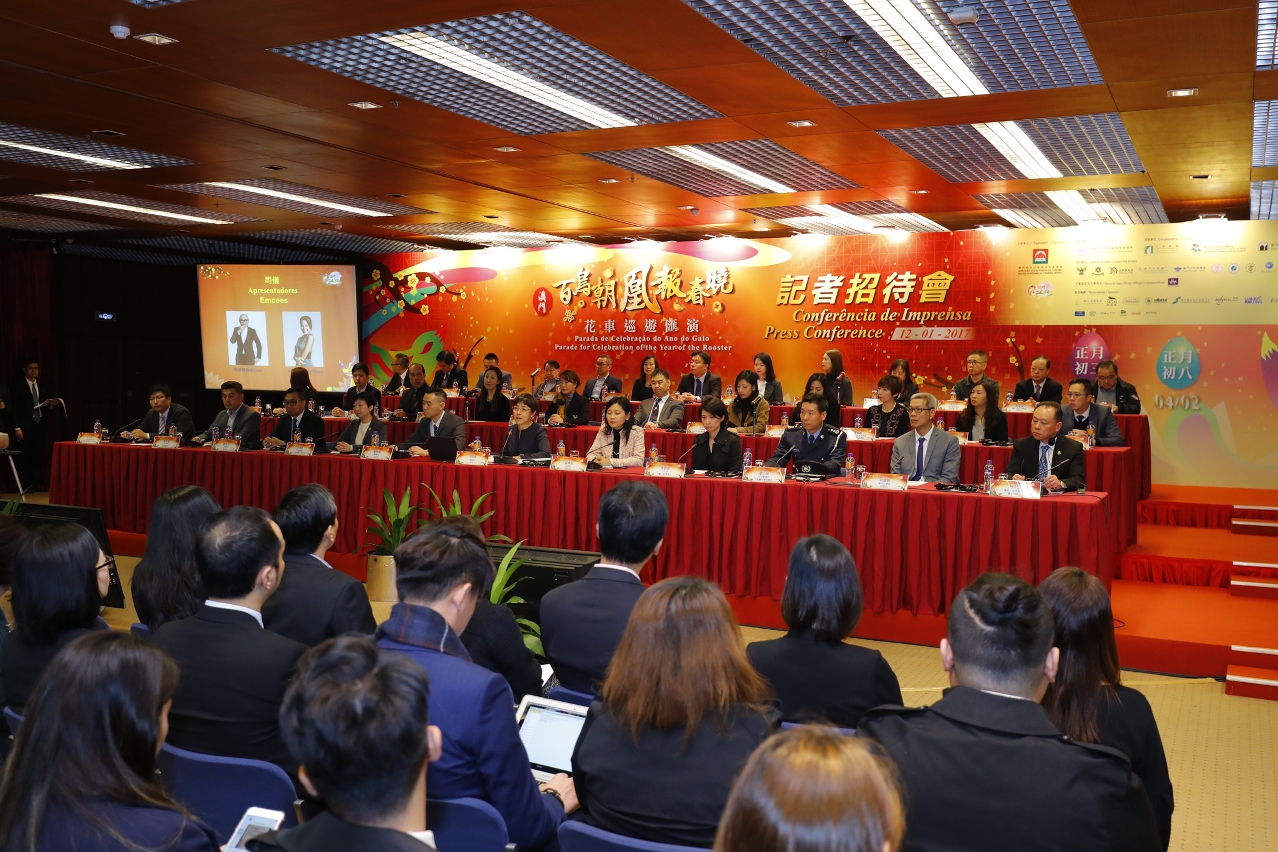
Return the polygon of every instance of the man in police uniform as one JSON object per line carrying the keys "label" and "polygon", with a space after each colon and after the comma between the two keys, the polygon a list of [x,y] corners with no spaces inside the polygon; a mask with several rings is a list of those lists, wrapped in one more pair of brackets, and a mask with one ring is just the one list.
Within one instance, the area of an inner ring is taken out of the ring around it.
{"label": "man in police uniform", "polygon": [[1122,850],[1160,852],[1162,845],[1149,799],[1128,758],[1114,748],[1072,741],[1058,732],[1039,703],[1057,672],[1060,650],[1052,646],[1054,625],[1050,607],[1033,587],[1009,574],[984,574],[960,592],[949,611],[948,639],[941,641],[941,657],[951,685],[937,704],[916,708],[884,706],[867,711],[858,725],[858,735],[879,741],[899,768],[908,808],[903,852],[935,850],[994,852],[1033,850]]}
{"label": "man in police uniform", "polygon": [[773,456],[766,462],[766,466],[781,467],[793,455],[795,473],[837,476],[846,457],[846,437],[841,428],[825,425],[828,409],[828,403],[825,397],[817,394],[809,394],[803,397],[800,406],[800,424],[790,427],[783,435]]}

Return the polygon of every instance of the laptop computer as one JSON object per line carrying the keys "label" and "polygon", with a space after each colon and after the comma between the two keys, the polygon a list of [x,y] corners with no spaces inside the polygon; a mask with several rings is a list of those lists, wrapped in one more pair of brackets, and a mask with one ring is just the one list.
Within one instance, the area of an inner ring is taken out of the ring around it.
{"label": "laptop computer", "polygon": [[445,436],[427,437],[423,445],[427,451],[430,459],[439,462],[451,462],[456,460],[458,450],[454,438]]}
{"label": "laptop computer", "polygon": [[557,773],[572,774],[571,758],[586,718],[588,707],[527,695],[522,700],[515,714],[520,736],[529,757],[533,775],[538,782],[548,781]]}

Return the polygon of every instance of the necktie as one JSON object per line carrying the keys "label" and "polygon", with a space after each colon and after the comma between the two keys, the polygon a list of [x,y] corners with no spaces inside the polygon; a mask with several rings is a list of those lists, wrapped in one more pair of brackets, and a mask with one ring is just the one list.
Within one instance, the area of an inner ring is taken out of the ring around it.
{"label": "necktie", "polygon": [[164,412],[159,415],[159,421],[157,434],[164,434],[166,430],[165,429],[165,425],[167,417],[167,412]]}
{"label": "necktie", "polygon": [[[35,382],[31,382],[30,387],[33,399],[33,405],[38,406],[40,402],[38,387]],[[33,420],[39,423],[42,419],[42,409],[38,407],[35,407],[33,413]]]}
{"label": "necktie", "polygon": [[233,434],[233,426],[236,415],[236,412],[228,412],[226,431],[228,437]]}
{"label": "necktie", "polygon": [[816,436],[811,433],[808,433],[807,438],[807,442],[810,447],[814,445],[816,438]]}
{"label": "necktie", "polygon": [[699,397],[703,395],[702,390],[702,379],[699,378],[694,381],[694,394]]}
{"label": "necktie", "polygon": [[293,431],[294,436],[300,436],[301,430],[300,423],[301,419],[300,415],[295,421]]}
{"label": "necktie", "polygon": [[435,437],[436,433],[436,423],[432,419],[429,426],[429,437]]}
{"label": "necktie", "polygon": [[1041,401],[1041,385],[1035,384],[1035,390],[1034,397],[1036,401]]}
{"label": "necktie", "polygon": [[651,410],[649,422],[655,423],[659,421],[659,413],[663,400],[655,400]]}
{"label": "necktie", "polygon": [[1038,479],[1043,480],[1049,475],[1050,469],[1050,464],[1049,455],[1050,447],[1043,443],[1040,448]]}
{"label": "necktie", "polygon": [[914,473],[911,479],[915,481],[921,481],[924,464],[924,454],[926,438],[920,437],[918,440]]}

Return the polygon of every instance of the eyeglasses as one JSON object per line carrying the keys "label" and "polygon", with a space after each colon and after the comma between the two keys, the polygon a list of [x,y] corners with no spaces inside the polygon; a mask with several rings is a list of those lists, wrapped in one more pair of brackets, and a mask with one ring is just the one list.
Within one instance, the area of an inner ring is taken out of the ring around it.
{"label": "eyeglasses", "polygon": [[1065,397],[1072,399],[1079,399],[1083,398],[1087,396],[1087,394],[1082,392],[1067,392]]}
{"label": "eyeglasses", "polygon": [[925,413],[934,410],[933,408],[915,407],[911,406],[906,410],[910,413]]}

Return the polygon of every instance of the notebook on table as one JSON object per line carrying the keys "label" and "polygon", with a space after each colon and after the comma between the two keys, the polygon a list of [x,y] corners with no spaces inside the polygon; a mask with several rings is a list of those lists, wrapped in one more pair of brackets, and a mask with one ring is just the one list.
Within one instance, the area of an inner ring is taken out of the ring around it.
{"label": "notebook on table", "polygon": [[526,695],[515,713],[520,736],[528,755],[534,777],[540,782],[546,781],[558,773],[572,774],[571,758],[586,718],[588,707]]}

